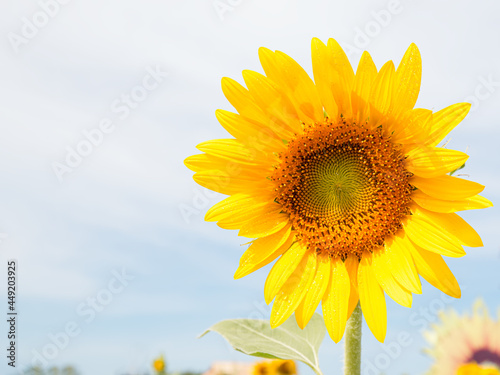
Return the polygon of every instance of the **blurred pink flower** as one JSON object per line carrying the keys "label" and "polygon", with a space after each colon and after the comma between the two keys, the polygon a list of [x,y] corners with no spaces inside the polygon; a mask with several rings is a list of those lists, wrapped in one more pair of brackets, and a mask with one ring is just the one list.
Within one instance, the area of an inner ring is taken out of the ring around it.
{"label": "blurred pink flower", "polygon": [[201,375],[251,375],[252,373],[253,363],[225,362],[214,362],[208,371],[207,371]]}

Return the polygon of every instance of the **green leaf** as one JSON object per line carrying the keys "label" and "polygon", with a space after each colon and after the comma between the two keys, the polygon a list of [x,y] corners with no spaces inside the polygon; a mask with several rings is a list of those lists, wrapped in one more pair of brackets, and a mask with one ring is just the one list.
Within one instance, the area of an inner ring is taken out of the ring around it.
{"label": "green leaf", "polygon": [[307,326],[302,331],[298,326],[294,318],[289,319],[279,327],[272,329],[267,320],[245,319],[237,319],[225,320],[215,324],[202,334],[201,337],[212,331],[216,332],[223,336],[232,346],[236,350],[249,355],[266,358],[298,360],[308,365],[318,374],[322,374],[319,367],[318,358],[318,351],[326,332],[326,328],[322,316],[318,314],[314,314]]}

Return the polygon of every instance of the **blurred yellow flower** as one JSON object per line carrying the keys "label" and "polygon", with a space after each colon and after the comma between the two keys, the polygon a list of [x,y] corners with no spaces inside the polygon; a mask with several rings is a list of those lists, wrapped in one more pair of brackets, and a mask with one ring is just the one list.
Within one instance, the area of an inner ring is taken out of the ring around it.
{"label": "blurred yellow flower", "polygon": [[195,172],[194,180],[204,187],[229,196],[208,210],[205,218],[225,229],[239,230],[239,235],[252,239],[250,247],[242,256],[234,278],[241,278],[278,259],[269,273],[264,289],[265,302],[274,301],[270,321],[272,327],[278,327],[294,313],[299,327],[306,326],[321,301],[325,323],[332,340],[341,341],[348,320],[359,300],[368,326],[378,340],[384,341],[387,327],[385,293],[402,306],[411,307],[413,293],[422,293],[419,274],[434,286],[453,297],[461,297],[460,287],[441,256],[460,257],[466,254],[462,246],[476,247],[483,246],[479,234],[454,212],[493,206],[490,201],[479,195],[485,186],[449,174],[463,166],[468,157],[465,153],[438,146],[451,130],[463,120],[470,108],[470,103],[457,103],[434,113],[429,109],[414,108],[420,89],[422,65],[419,49],[412,43],[397,68],[389,61],[378,70],[368,52],[364,52],[355,72],[340,45],[332,38],[325,44],[315,37],[312,41],[312,61],[314,81],[298,63],[282,52],[259,48],[259,56],[265,75],[249,70],[242,71],[246,87],[229,78],[222,78],[222,90],[237,113],[218,109],[215,116],[233,138],[206,141],[196,147],[203,153],[186,158],[185,165]]}
{"label": "blurred yellow flower", "polygon": [[254,375],[296,375],[297,373],[295,362],[291,360],[274,360],[270,361],[266,361],[258,362],[253,366],[252,373]]}
{"label": "blurred yellow flower", "polygon": [[482,367],[475,363],[471,363],[460,366],[458,369],[456,375],[500,375],[500,371],[492,367]]}
{"label": "blurred yellow flower", "polygon": [[262,361],[264,362],[259,362],[254,365],[252,369],[252,374],[255,375],[269,375],[273,374],[271,372],[270,362],[268,361]]}
{"label": "blurred yellow flower", "polygon": [[431,346],[424,351],[434,358],[435,362],[427,374],[432,375],[500,375],[500,318],[500,314],[496,321],[490,317],[486,306],[482,300],[477,300],[474,305],[472,315],[459,315],[455,310],[439,313],[441,323],[432,325],[432,329],[424,333],[424,336]]}
{"label": "blurred yellow flower", "polygon": [[158,372],[163,372],[165,369],[165,363],[164,356],[162,355],[153,361],[153,368]]}
{"label": "blurred yellow flower", "polygon": [[279,375],[293,375],[297,374],[296,366],[294,361],[290,360],[276,360],[271,362],[274,372],[274,374]]}

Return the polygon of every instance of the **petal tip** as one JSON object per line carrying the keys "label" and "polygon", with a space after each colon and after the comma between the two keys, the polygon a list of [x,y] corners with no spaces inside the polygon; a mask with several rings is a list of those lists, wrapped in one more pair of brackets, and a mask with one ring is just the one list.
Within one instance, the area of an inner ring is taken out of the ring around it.
{"label": "petal tip", "polygon": [[235,272],[233,276],[234,280],[237,280],[245,276],[242,268],[240,266]]}

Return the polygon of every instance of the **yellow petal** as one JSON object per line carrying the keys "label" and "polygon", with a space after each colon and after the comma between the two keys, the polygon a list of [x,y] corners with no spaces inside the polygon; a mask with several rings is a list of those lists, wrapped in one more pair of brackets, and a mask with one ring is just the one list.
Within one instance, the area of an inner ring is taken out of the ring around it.
{"label": "yellow petal", "polygon": [[453,236],[437,227],[431,222],[422,218],[412,215],[410,220],[405,224],[405,231],[412,243],[416,244],[427,250],[443,255],[451,257],[460,257],[466,254],[465,252],[457,239]]}
{"label": "yellow petal", "polygon": [[265,125],[249,119],[235,113],[219,109],[216,112],[216,116],[220,124],[234,137],[248,147],[254,148],[260,151],[272,152],[277,151],[285,147],[281,137],[277,136],[270,128]]}
{"label": "yellow petal", "polygon": [[358,270],[358,285],[361,307],[367,323],[371,331],[380,342],[384,342],[387,329],[387,315],[385,298],[384,293],[376,278],[372,264],[371,254],[365,252],[360,262]]}
{"label": "yellow petal", "polygon": [[268,124],[269,119],[259,107],[247,89],[233,79],[227,77],[223,77],[221,83],[223,92],[229,102],[230,102],[240,115],[264,124]]}
{"label": "yellow petal", "polygon": [[418,271],[430,284],[451,296],[459,299],[461,295],[459,284],[441,256],[432,252],[427,251],[414,244],[410,243],[412,245],[412,249],[411,253],[415,262]]}
{"label": "yellow petal", "polygon": [[223,170],[225,169],[227,164],[232,163],[226,159],[219,158],[205,154],[198,154],[187,157],[184,161],[185,166],[191,170],[195,172],[206,170],[220,169]]}
{"label": "yellow petal", "polygon": [[[273,129],[276,127],[284,129],[279,134],[287,131],[292,134],[301,132],[302,129],[299,117],[292,103],[285,93],[282,92],[274,82],[265,76],[256,72],[245,70],[243,73],[243,77],[251,95],[259,106],[268,117],[275,120],[277,124],[270,128]],[[291,138],[288,135],[286,139]]]}
{"label": "yellow petal", "polygon": [[484,188],[484,186],[475,182],[451,176],[445,175],[440,177],[428,178],[424,178],[416,176],[411,178],[410,183],[420,189],[426,194],[438,199],[449,200],[459,200],[471,197],[480,193]]}
{"label": "yellow petal", "polygon": [[428,137],[426,141],[427,145],[435,146],[457,125],[462,121],[470,110],[471,104],[469,103],[457,103],[441,110],[433,114],[433,119]]}
{"label": "yellow petal", "polygon": [[432,121],[432,111],[427,109],[417,108],[406,112],[400,116],[399,125],[394,127],[391,137],[395,143],[412,144],[423,144],[429,132],[429,125]]}
{"label": "yellow petal", "polygon": [[414,216],[419,217],[443,231],[444,231],[458,239],[459,242],[463,245],[471,247],[482,247],[483,245],[481,238],[475,230],[463,219],[455,213],[436,213],[421,208],[414,211]]}
{"label": "yellow petal", "polygon": [[273,52],[266,48],[259,48],[259,57],[262,65],[267,76],[281,87],[288,94],[299,114],[302,119],[305,116],[313,121],[321,121],[324,119],[323,108],[316,88],[312,80],[301,66],[297,62],[287,55],[279,51]]}
{"label": "yellow petal", "polygon": [[305,255],[297,267],[276,295],[273,305],[270,320],[270,324],[273,329],[287,320],[296,309],[307,293],[308,293],[316,272],[317,260],[316,252],[312,250],[309,254]]}
{"label": "yellow petal", "polygon": [[249,193],[253,191],[262,189],[268,191],[273,189],[272,183],[266,179],[266,174],[260,177],[256,177],[251,175],[238,172],[233,174],[225,171],[217,170],[205,170],[194,174],[193,179],[200,185],[211,190],[228,195],[239,193]]}
{"label": "yellow petal", "polygon": [[394,114],[397,118],[400,113],[401,114],[413,108],[417,100],[420,88],[422,66],[420,53],[416,45],[412,43],[403,57],[396,71],[394,90],[393,94],[394,110]]}
{"label": "yellow petal", "polygon": [[349,275],[344,264],[341,259],[331,260],[331,273],[329,285],[322,301],[322,308],[325,324],[331,338],[337,343],[341,340],[344,333],[348,315],[348,308],[350,289],[350,282]]}
{"label": "yellow petal", "polygon": [[329,284],[331,264],[329,257],[323,256],[318,256],[317,261],[318,262],[316,272],[312,283],[309,290],[300,304],[295,313],[296,320],[300,328],[303,329],[312,317],[316,309],[324,295]]}
{"label": "yellow petal", "polygon": [[415,190],[412,194],[412,199],[421,207],[431,211],[443,213],[450,213],[458,211],[467,210],[487,208],[493,206],[492,202],[481,196],[477,195],[460,200],[453,200],[451,201],[434,198],[424,193],[420,190]]}
{"label": "yellow petal", "polygon": [[440,176],[457,169],[463,165],[468,158],[468,155],[462,152],[443,148],[425,147],[416,147],[407,155],[406,166],[409,171],[420,177],[429,178]]}
{"label": "yellow petal", "polygon": [[354,80],[352,93],[351,94],[352,109],[353,113],[353,118],[360,124],[364,123],[369,116],[369,98],[371,86],[377,75],[377,69],[369,53],[365,51],[361,57]]}
{"label": "yellow petal", "polygon": [[[258,221],[265,217],[274,217],[272,216],[278,214],[282,211],[282,206],[274,202],[268,202],[270,203],[261,206],[257,206],[250,210],[239,210],[233,214],[224,215],[218,220],[217,225],[224,229],[233,230],[237,229],[244,228],[257,220]],[[252,238],[259,237],[261,236],[252,236]],[[275,233],[275,231],[271,231],[270,234]]]}
{"label": "yellow petal", "polygon": [[373,253],[372,262],[373,269],[378,282],[386,294],[400,305],[407,307],[411,307],[412,301],[412,296],[411,292],[398,283],[386,263],[387,259],[383,254],[383,250],[380,250]]}
{"label": "yellow petal", "polygon": [[264,166],[255,166],[239,163],[235,161],[220,158],[215,156],[204,154],[197,154],[188,157],[184,160],[184,164],[192,171],[197,172],[211,170],[218,170],[223,171],[231,175],[242,174],[250,175],[258,177],[259,176],[270,176],[274,169],[272,165]]}
{"label": "yellow petal", "polygon": [[188,157],[184,161],[184,165],[192,171],[197,172],[202,170],[219,169],[217,168],[213,168],[213,163],[210,159],[218,160],[223,162],[222,167],[224,168],[226,163],[228,163],[228,161],[224,159],[217,158],[204,154],[197,154]]}
{"label": "yellow petal", "polygon": [[313,38],[311,46],[312,54],[312,61],[314,80],[324,109],[330,118],[335,119],[338,115],[338,107],[335,101],[333,92],[334,78],[333,79],[334,72],[331,66],[331,60],[330,53],[327,47],[323,42],[316,38]]}
{"label": "yellow petal", "polygon": [[237,279],[241,278],[268,264],[288,250],[294,241],[295,236],[293,232],[291,232],[291,224],[288,224],[279,231],[269,236],[255,240],[245,252],[240,259],[239,267],[235,273],[234,278]]}
{"label": "yellow petal", "polygon": [[196,146],[199,150],[208,154],[214,156],[241,164],[260,167],[272,164],[267,155],[252,148],[250,148],[239,141],[234,139],[218,139],[204,142]]}
{"label": "yellow petal", "polygon": [[272,192],[270,192],[267,197],[265,195],[264,197],[245,194],[235,194],[225,199],[211,207],[207,212],[205,216],[205,221],[218,221],[229,216],[238,216],[242,214],[247,214],[251,211],[258,209],[270,204],[274,204],[278,206],[274,201]]}
{"label": "yellow petal", "polygon": [[357,305],[359,300],[358,286],[357,275],[359,263],[357,256],[349,255],[345,261],[346,269],[349,275],[350,281],[350,291],[348,311],[348,318],[349,318]]}
{"label": "yellow petal", "polygon": [[251,238],[256,238],[268,236],[282,229],[285,225],[289,223],[289,218],[288,214],[280,213],[280,211],[276,211],[262,214],[257,217],[253,218],[249,221],[244,224],[241,228],[238,235],[241,236]]}
{"label": "yellow petal", "polygon": [[395,74],[394,65],[392,61],[388,61],[381,69],[377,75],[370,90],[370,126],[373,128],[381,124],[385,120],[389,113],[391,108],[392,98],[393,82]]}
{"label": "yellow petal", "polygon": [[352,118],[352,112],[351,101],[350,97],[354,81],[354,72],[350,63],[345,53],[336,40],[331,38],[328,40],[327,49],[328,49],[330,66],[332,70],[332,86],[334,98],[337,104],[339,113],[346,118]]}
{"label": "yellow petal", "polygon": [[306,253],[307,248],[299,242],[295,242],[278,260],[274,265],[267,277],[264,290],[264,294],[266,303],[269,304],[299,264]]}
{"label": "yellow petal", "polygon": [[400,237],[395,237],[391,244],[386,244],[385,249],[379,252],[379,256],[383,259],[385,266],[388,267],[396,281],[400,283],[405,288],[414,293],[421,294],[422,292],[420,280],[414,263],[409,250],[405,247],[403,242]]}

